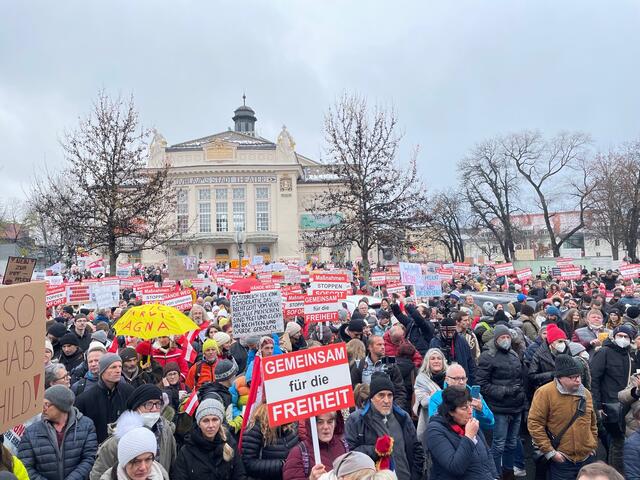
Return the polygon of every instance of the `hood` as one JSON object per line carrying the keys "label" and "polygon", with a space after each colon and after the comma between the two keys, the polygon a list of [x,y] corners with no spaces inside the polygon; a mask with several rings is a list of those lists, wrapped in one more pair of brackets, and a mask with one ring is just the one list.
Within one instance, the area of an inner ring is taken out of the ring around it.
{"label": "hood", "polygon": [[482,311],[485,316],[489,316],[493,317],[493,314],[494,316],[496,310],[495,307],[492,302],[488,301],[482,304]]}

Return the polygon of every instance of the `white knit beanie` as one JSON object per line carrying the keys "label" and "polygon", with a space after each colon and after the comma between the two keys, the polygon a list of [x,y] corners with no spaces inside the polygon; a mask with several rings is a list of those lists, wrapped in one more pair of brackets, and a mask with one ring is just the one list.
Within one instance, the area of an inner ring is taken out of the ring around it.
{"label": "white knit beanie", "polygon": [[137,427],[127,432],[119,439],[117,452],[119,465],[123,467],[138,456],[147,453],[151,453],[155,456],[157,452],[157,441],[155,435],[150,429],[143,427]]}
{"label": "white knit beanie", "polygon": [[198,408],[197,408],[195,417],[196,419],[196,423],[199,424],[201,420],[205,417],[209,415],[213,415],[217,417],[222,421],[225,419],[225,414],[224,405],[216,399],[211,398],[207,398],[199,404]]}

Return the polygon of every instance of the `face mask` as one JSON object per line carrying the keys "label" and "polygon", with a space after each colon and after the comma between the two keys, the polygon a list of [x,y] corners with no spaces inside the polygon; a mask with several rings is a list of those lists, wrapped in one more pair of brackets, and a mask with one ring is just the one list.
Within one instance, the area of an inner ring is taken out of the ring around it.
{"label": "face mask", "polygon": [[510,349],[511,345],[511,340],[509,339],[504,339],[496,342],[498,347],[505,351]]}
{"label": "face mask", "polygon": [[560,343],[554,347],[555,351],[559,353],[564,353],[566,349],[567,346],[566,343],[562,342],[563,343]]}
{"label": "face mask", "polygon": [[614,340],[617,345],[622,348],[626,348],[629,347],[630,343],[630,339],[625,337],[616,337]]}
{"label": "face mask", "polygon": [[143,421],[145,427],[150,428],[151,428],[156,424],[160,417],[160,413],[158,412],[151,412],[149,413],[143,413],[141,414]]}
{"label": "face mask", "polygon": [[554,306],[559,307],[560,307],[561,303],[562,302],[553,302]]}

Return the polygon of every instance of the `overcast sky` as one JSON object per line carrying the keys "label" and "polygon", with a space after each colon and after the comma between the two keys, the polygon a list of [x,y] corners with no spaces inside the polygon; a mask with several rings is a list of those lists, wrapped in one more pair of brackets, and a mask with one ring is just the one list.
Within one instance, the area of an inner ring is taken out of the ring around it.
{"label": "overcast sky", "polygon": [[258,133],[273,140],[284,123],[297,141],[297,151],[317,160],[323,151],[322,119],[329,106],[345,91],[365,95],[371,102],[395,106],[403,133],[403,156],[415,145],[420,145],[419,168],[428,187],[444,188],[455,183],[455,164],[474,143],[491,136],[534,127],[549,135],[564,129],[590,132],[601,149],[640,135],[640,1],[542,0],[368,1],[160,1],[22,1],[0,1],[0,150],[2,187],[0,198],[22,197],[34,174],[46,165],[53,169],[63,162],[58,140],[65,129],[76,127],[78,117],[86,114],[101,87],[111,94],[133,94],[144,124],[156,127],[171,144],[226,130],[244,91],[258,118]]}

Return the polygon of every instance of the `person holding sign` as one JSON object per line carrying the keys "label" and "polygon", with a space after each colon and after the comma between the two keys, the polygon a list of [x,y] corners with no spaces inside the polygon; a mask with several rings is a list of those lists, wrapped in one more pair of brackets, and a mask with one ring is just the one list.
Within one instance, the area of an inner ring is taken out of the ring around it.
{"label": "person holding sign", "polygon": [[330,470],[335,459],[349,450],[348,446],[343,437],[344,429],[344,421],[341,412],[332,412],[316,416],[316,427],[319,443],[321,463],[314,465],[313,444],[311,437],[311,422],[307,419],[306,426],[307,438],[303,439],[298,445],[291,450],[283,468],[283,478],[290,480],[297,480],[318,479],[321,475]]}
{"label": "person holding sign", "polygon": [[388,468],[393,465],[399,480],[422,480],[425,455],[422,444],[417,437],[416,430],[409,414],[396,405],[394,401],[394,385],[386,374],[381,372],[375,372],[371,378],[369,400],[363,409],[357,411],[349,416],[346,423],[346,433],[345,437],[350,449],[367,454],[375,461],[378,468]]}

